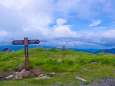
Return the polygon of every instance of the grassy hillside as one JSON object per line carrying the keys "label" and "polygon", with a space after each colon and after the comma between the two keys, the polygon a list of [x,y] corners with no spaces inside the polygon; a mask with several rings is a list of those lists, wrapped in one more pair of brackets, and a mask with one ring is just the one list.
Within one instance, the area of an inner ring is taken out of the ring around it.
{"label": "grassy hillside", "polygon": [[[48,72],[56,72],[56,76],[52,77],[54,78],[50,80],[40,80],[38,81],[33,78],[29,79],[24,79],[17,82],[16,80],[3,82],[0,82],[0,86],[12,86],[16,84],[18,85],[16,86],[26,86],[23,84],[29,84],[37,86],[41,85],[52,84],[62,84],[66,83],[71,84],[73,81],[73,84],[79,84],[76,82],[78,82],[75,78],[75,76],[78,76],[88,80],[87,84],[95,80],[102,78],[115,78],[115,55],[111,54],[99,53],[101,54],[94,54],[82,52],[78,52],[74,50],[65,50],[65,51],[53,49],[49,50],[50,49],[36,48],[35,49],[31,49],[29,50],[29,54],[30,66],[31,68],[39,66],[40,67],[45,71]],[[16,68],[20,63],[24,63],[25,62],[24,51],[25,50],[21,50],[19,51],[7,53],[0,53],[0,71],[8,71],[9,67],[11,69],[16,69]],[[64,75],[64,72],[66,72],[66,75]],[[63,60],[62,61],[58,62],[59,60]],[[92,63],[92,62],[96,62],[97,63]],[[65,79],[65,82],[64,81]],[[39,82],[39,85],[38,84]],[[10,85],[7,85],[8,84]]]}

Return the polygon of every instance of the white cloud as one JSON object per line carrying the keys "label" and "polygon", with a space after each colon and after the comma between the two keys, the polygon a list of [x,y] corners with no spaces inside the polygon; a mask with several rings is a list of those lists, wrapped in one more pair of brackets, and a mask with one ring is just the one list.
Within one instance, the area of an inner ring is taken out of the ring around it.
{"label": "white cloud", "polygon": [[4,37],[8,35],[8,33],[6,31],[0,30],[0,37]]}
{"label": "white cloud", "polygon": [[114,6],[113,0],[58,0],[57,3],[58,1],[57,5],[58,11],[62,13],[65,17],[66,14],[67,16],[72,13],[74,13],[77,17],[84,18],[90,18],[101,15],[103,13],[111,14],[115,14],[114,9],[115,9]]}
{"label": "white cloud", "polygon": [[[103,30],[103,33],[99,35],[98,32],[94,31],[85,33],[86,34],[83,33],[84,31],[78,34],[75,30],[74,28],[74,32],[72,26],[68,24],[65,24],[70,17],[71,15],[71,19],[75,17],[77,22],[77,19],[84,19],[88,18],[88,22],[91,19],[96,19],[91,17],[94,17],[104,13],[108,13],[113,14],[114,4],[113,6],[112,0],[0,0],[0,16],[2,15],[5,22],[6,22],[3,27],[5,27],[6,28],[0,29],[0,36],[3,37],[8,37],[18,39],[22,38],[25,36],[36,38],[37,37],[43,39],[51,39],[49,40],[56,39],[70,39],[69,42],[70,46],[76,44],[74,45],[80,44],[82,45],[86,43],[89,44],[101,43],[102,37],[106,37],[104,38],[111,37],[115,37],[114,35],[115,31],[114,30],[105,32]],[[101,24],[101,20],[94,20],[89,26],[89,27],[93,27],[98,25]],[[58,41],[57,44],[62,44],[61,40]],[[14,38],[14,31],[16,35]],[[4,21],[0,19],[0,22]],[[56,25],[54,25],[55,23],[55,19],[56,21]],[[6,26],[9,25],[10,27]],[[74,40],[74,41],[71,40],[75,39]],[[56,42],[51,42],[54,43]],[[10,35],[9,33],[10,31]]]}
{"label": "white cloud", "polygon": [[60,18],[56,20],[57,25],[60,26],[66,23],[68,21],[65,19]]}
{"label": "white cloud", "polygon": [[90,23],[89,27],[93,27],[98,25],[101,24],[101,20],[93,20],[91,24]]}
{"label": "white cloud", "polygon": [[0,4],[5,7],[11,9],[21,10],[30,5],[31,5],[34,0],[0,0]]}
{"label": "white cloud", "polygon": [[103,33],[103,37],[110,38],[115,38],[115,30],[109,30]]}
{"label": "white cloud", "polygon": [[[13,17],[11,16],[13,20],[16,16],[17,19],[19,19],[15,21],[20,21],[20,19],[22,23],[20,24],[22,25],[17,25],[22,27],[18,30],[21,31],[22,31],[23,35],[25,33],[32,33],[34,35],[37,33],[41,33],[40,35],[38,34],[38,36],[47,34],[49,30],[49,25],[53,23],[54,21],[54,12],[53,12],[54,10],[52,6],[53,6],[53,1],[51,0],[37,0],[39,1],[33,0],[0,0],[0,6],[3,6],[5,10],[8,9],[10,13],[11,12],[14,12],[11,14],[16,14]],[[9,19],[8,21],[10,22]],[[13,27],[13,24],[12,25]]]}
{"label": "white cloud", "polygon": [[0,42],[3,41],[8,41],[4,38],[7,38],[8,34],[6,31],[2,30],[0,30]]}
{"label": "white cloud", "polygon": [[69,25],[65,25],[63,24],[67,22],[67,20],[60,18],[56,20],[57,24],[57,25],[54,26],[50,33],[51,34],[47,34],[52,38],[76,38],[80,37],[77,33],[71,30],[71,26]]}

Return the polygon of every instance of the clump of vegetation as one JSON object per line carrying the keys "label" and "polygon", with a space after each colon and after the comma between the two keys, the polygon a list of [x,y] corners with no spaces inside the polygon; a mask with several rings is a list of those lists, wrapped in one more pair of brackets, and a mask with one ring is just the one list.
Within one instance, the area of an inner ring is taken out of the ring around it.
{"label": "clump of vegetation", "polygon": [[[106,65],[108,65],[115,66],[115,56],[112,54],[108,54],[102,53],[98,54],[94,54],[82,52],[78,52],[74,50],[68,50],[62,51],[55,48],[50,49],[36,48],[35,49],[31,49],[29,50],[30,66],[33,67],[39,66],[45,70],[48,71],[60,72],[67,71],[67,72],[72,71],[79,71],[77,70],[85,65],[90,64],[93,62],[97,62],[97,64]],[[24,50],[22,50],[14,52],[6,53],[1,52],[0,55],[0,70],[8,70],[8,68],[12,68],[15,69],[16,67],[16,66],[25,61],[24,54]],[[63,62],[58,62],[58,59],[61,59],[62,61]],[[56,55],[56,57],[52,57],[55,55]]]}
{"label": "clump of vegetation", "polygon": [[[51,82],[54,82],[54,84],[59,84],[56,82],[60,82],[64,80],[61,79],[63,79],[69,82],[66,83],[71,83],[71,81],[74,82],[75,80],[75,83],[73,84],[76,84],[75,75],[76,76],[78,76],[88,80],[89,81],[84,84],[88,84],[92,82],[92,80],[99,78],[102,78],[111,77],[115,78],[115,74],[114,76],[115,70],[115,55],[111,54],[102,53],[98,54],[93,54],[84,52],[80,52],[73,50],[69,50],[67,49],[63,51],[61,50],[55,49],[57,48],[47,49],[40,48],[36,48],[34,49],[30,49],[29,52],[30,68],[37,67],[37,66],[41,67],[44,71],[51,72],[55,72],[57,73],[62,72],[66,72],[70,74],[66,75],[66,76],[62,74],[62,77],[61,75],[57,75],[54,77],[56,80],[56,81],[53,79],[48,81],[46,80],[41,82],[49,84],[51,84]],[[16,69],[16,68],[20,63],[24,63],[25,61],[24,51],[23,49],[15,52],[13,52],[15,51],[7,53],[0,52],[0,71],[6,71],[10,68],[12,69]],[[26,80],[28,83],[32,82],[30,83],[36,82],[35,80],[31,79],[31,81],[28,79],[26,79]],[[23,81],[19,81],[25,84],[27,82],[24,82],[25,80],[25,78]],[[66,77],[70,78],[72,80],[68,80],[70,79],[65,78]],[[72,75],[71,78],[70,77],[69,75]],[[16,83],[17,83],[17,81],[13,81]],[[18,84],[20,84],[19,82]],[[59,61],[60,60],[62,61]],[[40,81],[39,82],[40,84]],[[0,85],[1,86],[1,83]]]}

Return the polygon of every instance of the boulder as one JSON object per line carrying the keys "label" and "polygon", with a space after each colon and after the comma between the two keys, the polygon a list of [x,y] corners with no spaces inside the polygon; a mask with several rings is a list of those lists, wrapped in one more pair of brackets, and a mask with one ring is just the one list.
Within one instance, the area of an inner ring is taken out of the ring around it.
{"label": "boulder", "polygon": [[22,68],[21,72],[18,73],[22,75],[26,70],[24,69],[23,69]]}
{"label": "boulder", "polygon": [[20,71],[25,67],[25,64],[24,63],[20,63],[18,67],[16,68],[19,72]]}
{"label": "boulder", "polygon": [[21,72],[16,72],[14,73],[15,77],[15,79],[22,79],[24,77],[22,75],[25,71],[25,69],[22,69]]}
{"label": "boulder", "polygon": [[14,78],[19,79],[26,78],[31,76],[32,75],[30,71],[26,71],[25,69],[22,69],[21,72],[15,72],[14,75],[16,74],[16,77]]}
{"label": "boulder", "polygon": [[26,71],[21,75],[25,78],[27,78],[31,76],[31,72],[30,71]]}

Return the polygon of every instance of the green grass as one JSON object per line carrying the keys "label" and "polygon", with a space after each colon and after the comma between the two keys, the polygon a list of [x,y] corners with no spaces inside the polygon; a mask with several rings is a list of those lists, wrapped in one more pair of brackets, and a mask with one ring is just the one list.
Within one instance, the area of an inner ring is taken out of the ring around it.
{"label": "green grass", "polygon": [[[29,54],[30,66],[31,68],[39,66],[40,67],[45,71],[50,72],[56,72],[56,76],[52,77],[54,78],[50,80],[36,80],[33,78],[26,79],[20,80],[14,80],[10,81],[0,82],[0,86],[35,86],[46,85],[59,84],[63,86],[66,82],[66,84],[71,84],[75,85],[78,84],[79,81],[74,78],[77,76],[78,76],[87,80],[89,81],[84,84],[88,84],[95,80],[97,80],[101,78],[107,78],[105,77],[111,78],[115,78],[115,55],[111,54],[99,53],[101,54],[94,54],[82,52],[80,52],[73,50],[66,50],[64,51],[55,49],[51,49],[35,48],[36,49],[31,49],[29,50]],[[9,67],[10,68],[15,70],[18,65],[25,62],[24,51],[25,50],[21,50],[19,51],[7,53],[0,53],[0,71],[8,71]],[[58,58],[62,60],[62,62],[58,62]],[[90,62],[97,62],[97,64],[93,64]],[[65,72],[68,74],[63,75],[63,72]],[[71,75],[73,76],[70,76]]]}

